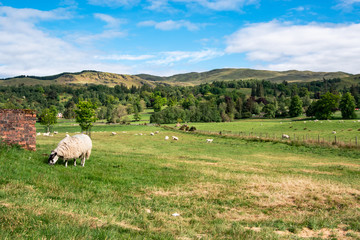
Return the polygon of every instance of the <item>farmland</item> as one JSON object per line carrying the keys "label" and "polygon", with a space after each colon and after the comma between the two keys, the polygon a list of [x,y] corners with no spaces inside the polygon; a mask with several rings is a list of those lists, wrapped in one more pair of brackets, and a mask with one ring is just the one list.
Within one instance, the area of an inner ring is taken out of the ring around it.
{"label": "farmland", "polygon": [[[280,143],[249,141],[221,136],[213,136],[214,140],[211,144],[206,143],[206,136],[199,134],[191,134],[143,125],[111,125],[99,124],[93,127],[92,139],[94,145],[92,155],[83,168],[73,167],[71,161],[68,168],[64,167],[61,161],[54,166],[47,165],[47,155],[68,132],[73,133],[80,130],[75,122],[62,121],[53,128],[60,133],[52,137],[38,136],[36,153],[2,146],[0,150],[0,239],[50,238],[55,239],[217,239],[299,239],[307,237],[345,238],[356,239],[360,237],[360,167],[358,150],[319,147],[315,146],[292,146]],[[252,128],[262,131],[282,132],[282,128],[288,130],[290,125],[305,124],[300,122],[251,120],[227,123],[192,124],[199,129],[216,130],[247,131]],[[308,127],[314,131],[325,132],[339,126],[332,121]],[[344,129],[353,128],[353,131],[343,131],[343,134],[355,134],[359,123],[344,121]],[[180,141],[164,140],[165,136],[178,136]],[[161,131],[153,137],[149,133],[155,131]]]}

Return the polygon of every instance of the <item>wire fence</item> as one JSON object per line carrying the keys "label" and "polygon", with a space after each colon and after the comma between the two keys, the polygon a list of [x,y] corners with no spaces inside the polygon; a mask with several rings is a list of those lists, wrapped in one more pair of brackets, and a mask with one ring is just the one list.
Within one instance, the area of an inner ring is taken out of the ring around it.
{"label": "wire fence", "polygon": [[[291,134],[291,135],[275,133],[270,133],[248,132],[240,131],[238,132],[225,130],[219,131],[215,131],[196,130],[188,133],[194,133],[206,135],[222,136],[233,137],[243,139],[263,141],[282,142],[297,145],[318,145],[332,147],[349,148],[360,149],[360,139],[356,136],[352,138],[341,138],[335,135],[331,136],[322,136],[319,134],[315,135],[305,134]],[[166,128],[179,131],[177,128],[167,127]]]}

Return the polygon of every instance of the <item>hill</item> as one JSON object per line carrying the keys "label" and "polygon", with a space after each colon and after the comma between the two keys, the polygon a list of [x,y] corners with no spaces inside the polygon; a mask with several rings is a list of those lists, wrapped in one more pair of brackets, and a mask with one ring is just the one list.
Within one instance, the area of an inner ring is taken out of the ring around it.
{"label": "hill", "polygon": [[108,73],[104,72],[92,71],[83,71],[76,73],[64,73],[56,75],[43,77],[31,76],[21,76],[0,80],[0,86],[13,85],[25,84],[26,85],[45,85],[56,84],[71,85],[94,84],[101,84],[109,86],[113,86],[123,84],[128,87],[134,86],[138,87],[144,85],[145,83],[155,87],[155,84],[150,81],[141,78],[137,76],[131,75]]}
{"label": "hill", "polygon": [[353,83],[358,82],[359,76],[341,72],[323,72],[301,71],[292,70],[288,71],[271,71],[267,70],[241,69],[225,68],[227,69],[217,69],[205,72],[194,72],[164,77],[145,74],[131,75],[92,71],[88,70],[76,73],[62,73],[57,75],[41,77],[33,76],[21,76],[0,80],[0,86],[25,84],[26,85],[34,85],[38,84],[42,85],[59,84],[73,85],[78,84],[102,84],[112,86],[123,84],[128,87],[135,86],[139,87],[145,84],[152,86],[159,84],[165,84],[186,86],[197,85],[204,83],[210,83],[216,81],[249,80],[249,79],[266,80],[274,82],[280,82],[284,81],[291,82],[301,82],[320,81],[324,79],[328,79],[337,78],[346,79],[346,85]]}
{"label": "hill", "polygon": [[247,80],[251,79],[266,80],[277,82],[287,81],[290,82],[300,82],[319,81],[324,79],[341,78],[348,78],[352,76],[352,74],[341,72],[322,72],[300,71],[293,70],[287,71],[271,71],[265,70],[243,69],[234,69],[229,68],[225,69],[217,69],[205,72],[198,73],[194,72],[183,74],[179,74],[168,77],[161,77],[150,75],[144,74],[136,75],[139,77],[151,81],[158,81],[176,83],[186,83],[192,85],[197,85],[203,83],[209,83],[215,81]]}

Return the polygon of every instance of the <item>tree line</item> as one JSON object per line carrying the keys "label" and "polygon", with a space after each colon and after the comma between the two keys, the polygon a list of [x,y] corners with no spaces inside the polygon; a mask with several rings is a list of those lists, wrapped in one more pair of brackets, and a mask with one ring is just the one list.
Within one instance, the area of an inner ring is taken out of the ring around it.
{"label": "tree line", "polygon": [[342,87],[341,79],[323,79],[322,81],[303,83],[289,83],[285,81],[278,83],[267,81],[249,80],[219,81],[187,87],[162,84],[154,88],[146,84],[140,87],[133,86],[129,88],[123,85],[112,87],[101,85],[66,86],[64,85],[0,86],[0,108],[23,108],[36,109],[40,114],[44,111],[61,112],[65,118],[75,118],[79,103],[86,100],[95,106],[96,119],[105,119],[109,123],[129,122],[128,114],[133,114],[136,121],[141,119],[141,112],[148,108],[153,108],[155,113],[151,116],[151,122],[156,123],[195,122],[207,122],[230,121],[237,119],[256,117],[274,118],[279,117],[296,117],[304,113],[308,116],[320,119],[329,119],[334,111],[341,110],[343,118],[356,118],[355,108],[360,106],[359,84],[346,87]]}

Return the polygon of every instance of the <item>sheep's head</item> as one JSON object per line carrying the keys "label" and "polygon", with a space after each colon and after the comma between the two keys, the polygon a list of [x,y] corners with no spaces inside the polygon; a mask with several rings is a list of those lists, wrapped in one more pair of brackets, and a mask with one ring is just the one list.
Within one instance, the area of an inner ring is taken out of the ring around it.
{"label": "sheep's head", "polygon": [[57,152],[52,151],[48,159],[48,164],[50,165],[54,165],[58,159],[59,158],[57,154]]}

